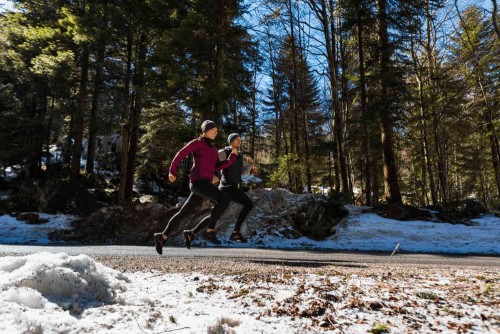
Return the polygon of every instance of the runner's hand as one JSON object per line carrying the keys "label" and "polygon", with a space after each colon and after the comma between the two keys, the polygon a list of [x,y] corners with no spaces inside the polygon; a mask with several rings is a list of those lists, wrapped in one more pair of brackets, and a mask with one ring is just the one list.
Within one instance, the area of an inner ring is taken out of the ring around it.
{"label": "runner's hand", "polygon": [[215,184],[219,182],[219,178],[218,177],[214,175],[212,181],[213,184]]}
{"label": "runner's hand", "polygon": [[169,180],[172,184],[176,179],[176,176],[172,174],[169,174]]}

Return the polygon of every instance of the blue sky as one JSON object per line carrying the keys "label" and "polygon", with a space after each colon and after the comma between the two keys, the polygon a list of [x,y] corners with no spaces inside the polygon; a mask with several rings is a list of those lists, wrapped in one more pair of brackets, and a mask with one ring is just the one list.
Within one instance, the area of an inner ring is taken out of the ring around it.
{"label": "blue sky", "polygon": [[12,1],[0,0],[0,12],[2,12],[8,10],[12,10],[13,8],[13,3]]}

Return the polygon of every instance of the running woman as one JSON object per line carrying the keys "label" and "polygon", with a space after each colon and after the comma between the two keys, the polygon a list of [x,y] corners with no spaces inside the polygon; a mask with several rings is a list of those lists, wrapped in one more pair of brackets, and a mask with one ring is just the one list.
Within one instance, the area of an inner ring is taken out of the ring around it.
{"label": "running woman", "polygon": [[[202,136],[190,142],[177,153],[172,162],[169,171],[169,181],[173,183],[176,179],[176,173],[179,165],[182,160],[192,153],[194,162],[193,166],[190,173],[190,186],[191,193],[177,214],[172,217],[165,228],[163,232],[154,234],[155,245],[157,253],[162,254],[162,249],[173,227],[179,223],[187,214],[197,207],[199,207],[204,200],[210,200],[216,203],[209,215],[203,218],[194,230],[198,231],[207,225],[205,239],[215,244],[221,244],[215,233],[215,226],[217,221],[224,212],[229,202],[225,195],[212,183],[214,177],[214,173],[228,167],[236,161],[237,155],[236,150],[230,153],[230,158],[222,164],[218,164],[219,158],[218,150],[215,146],[214,140],[218,133],[217,125],[213,121],[207,120],[202,123],[201,129],[202,131]],[[184,237],[186,241],[186,246],[190,249],[190,243],[195,235],[188,230],[184,232]]]}

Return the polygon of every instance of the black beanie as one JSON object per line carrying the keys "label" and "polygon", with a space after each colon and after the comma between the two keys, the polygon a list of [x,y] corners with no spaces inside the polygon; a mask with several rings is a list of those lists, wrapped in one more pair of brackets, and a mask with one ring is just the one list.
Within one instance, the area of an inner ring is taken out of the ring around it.
{"label": "black beanie", "polygon": [[202,132],[205,133],[214,128],[218,128],[217,127],[216,123],[210,120],[206,120],[202,123],[201,128]]}
{"label": "black beanie", "polygon": [[237,138],[241,136],[237,133],[233,133],[229,135],[228,138],[228,144],[231,145],[231,143]]}

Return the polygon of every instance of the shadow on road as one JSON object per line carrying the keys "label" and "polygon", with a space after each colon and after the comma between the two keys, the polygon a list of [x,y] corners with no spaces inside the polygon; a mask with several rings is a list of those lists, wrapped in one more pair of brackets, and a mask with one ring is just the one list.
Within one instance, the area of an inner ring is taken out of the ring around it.
{"label": "shadow on road", "polygon": [[346,261],[300,261],[278,260],[270,260],[265,259],[261,260],[249,260],[248,262],[250,263],[268,265],[275,265],[289,267],[300,267],[315,268],[319,268],[329,266],[334,266],[354,268],[367,268],[367,266],[350,263]]}

